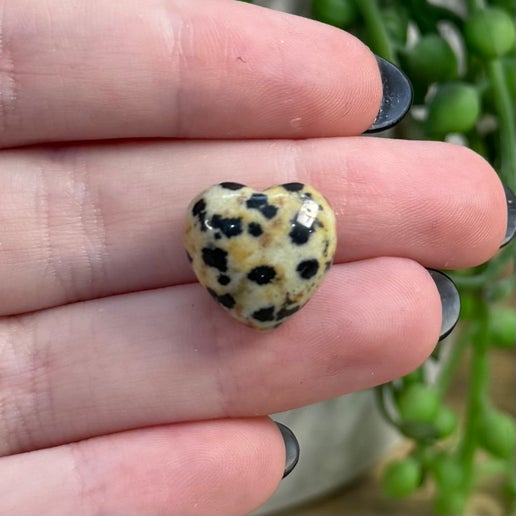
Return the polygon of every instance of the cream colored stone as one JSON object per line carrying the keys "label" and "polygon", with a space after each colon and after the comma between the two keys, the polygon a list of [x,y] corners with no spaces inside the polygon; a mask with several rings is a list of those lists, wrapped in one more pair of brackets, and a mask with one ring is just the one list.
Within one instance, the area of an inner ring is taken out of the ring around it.
{"label": "cream colored stone", "polygon": [[323,279],[332,262],[336,246],[335,216],[326,199],[312,187],[298,183],[275,186],[263,192],[257,192],[250,188],[232,183],[223,183],[205,190],[190,203],[185,224],[184,243],[195,273],[201,284],[207,288],[211,295],[237,319],[249,326],[262,330],[275,328],[307,303]]}

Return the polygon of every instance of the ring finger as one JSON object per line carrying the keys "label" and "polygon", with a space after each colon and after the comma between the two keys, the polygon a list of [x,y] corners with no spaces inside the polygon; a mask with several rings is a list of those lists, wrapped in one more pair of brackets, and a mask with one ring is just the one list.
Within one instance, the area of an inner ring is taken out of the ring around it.
{"label": "ring finger", "polygon": [[275,413],[381,383],[402,375],[419,365],[428,355],[438,339],[441,319],[441,303],[435,284],[424,268],[410,260],[398,258],[376,258],[333,267],[325,282],[305,308],[277,330],[269,333],[256,332],[239,324],[215,304],[201,286],[194,284],[110,297],[51,309],[4,320],[0,335],[2,344],[3,412],[0,421],[0,455],[49,446],[128,429],[171,422],[228,417],[245,417]]}

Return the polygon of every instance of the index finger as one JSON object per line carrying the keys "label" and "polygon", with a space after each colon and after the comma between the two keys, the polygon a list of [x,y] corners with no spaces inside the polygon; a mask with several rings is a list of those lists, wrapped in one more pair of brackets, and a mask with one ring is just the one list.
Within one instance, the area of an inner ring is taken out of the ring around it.
{"label": "index finger", "polygon": [[100,0],[65,2],[58,0],[22,0],[15,2],[5,2],[0,17],[0,87],[0,147],[52,141],[150,137],[241,138],[300,138],[360,134],[370,126],[379,110],[382,93],[382,84],[375,56],[359,40],[344,32],[310,20],[231,0],[160,0],[107,2]]}

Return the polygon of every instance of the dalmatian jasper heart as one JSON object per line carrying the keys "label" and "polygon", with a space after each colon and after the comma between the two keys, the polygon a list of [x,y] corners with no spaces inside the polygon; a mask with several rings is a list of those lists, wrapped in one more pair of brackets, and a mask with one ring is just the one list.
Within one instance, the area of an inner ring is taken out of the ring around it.
{"label": "dalmatian jasper heart", "polygon": [[259,192],[239,183],[225,182],[208,189],[193,199],[189,207],[184,232],[184,242],[188,257],[199,281],[217,302],[238,320],[255,329],[265,330],[277,327],[306,304],[320,284],[331,265],[336,247],[336,230],[333,210],[323,196],[310,186],[299,183],[288,183]]}

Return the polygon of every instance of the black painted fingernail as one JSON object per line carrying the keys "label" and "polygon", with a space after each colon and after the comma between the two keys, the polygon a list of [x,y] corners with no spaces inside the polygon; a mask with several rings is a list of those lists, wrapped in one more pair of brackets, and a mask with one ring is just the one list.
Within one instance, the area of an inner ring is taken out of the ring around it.
{"label": "black painted fingernail", "polygon": [[516,233],[516,196],[507,185],[504,185],[505,192],[507,201],[507,230],[503,241],[500,247],[503,247],[509,243],[514,237]]}
{"label": "black painted fingernail", "polygon": [[365,133],[373,133],[385,130],[390,128],[397,124],[406,114],[411,106],[413,98],[413,90],[410,82],[406,75],[393,64],[378,56],[377,56],[383,87],[383,97],[379,112],[375,120]]}
{"label": "black painted fingernail", "polygon": [[281,423],[275,422],[278,427],[280,431],[285,444],[286,454],[286,463],[283,478],[289,475],[298,463],[300,452],[300,448],[297,439],[291,430],[287,427]]}
{"label": "black painted fingernail", "polygon": [[440,341],[449,335],[454,328],[458,321],[460,313],[460,295],[453,281],[445,274],[439,271],[431,269],[428,270],[437,287],[441,299],[442,311],[442,322],[439,340]]}

